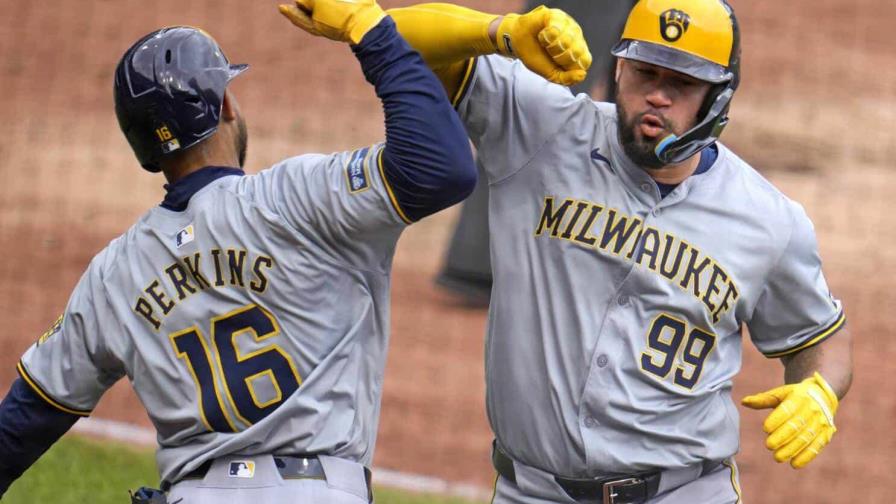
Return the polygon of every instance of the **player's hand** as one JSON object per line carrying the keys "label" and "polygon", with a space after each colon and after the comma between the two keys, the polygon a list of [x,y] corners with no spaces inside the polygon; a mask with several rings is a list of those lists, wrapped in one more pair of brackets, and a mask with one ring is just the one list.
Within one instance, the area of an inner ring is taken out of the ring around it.
{"label": "player's hand", "polygon": [[818,372],[797,384],[790,384],[743,398],[742,404],[753,409],[775,408],[766,419],[763,426],[765,432],[769,434],[766,441],[766,446],[773,451],[775,460],[780,463],[789,460],[792,467],[799,469],[810,463],[830,441],[837,429],[834,424],[834,416],[838,408],[838,397]]}
{"label": "player's hand", "polygon": [[378,24],[387,15],[374,0],[295,0],[294,5],[279,4],[279,11],[295,25],[312,34],[325,37],[334,40],[359,44],[367,32]]}
{"label": "player's hand", "polygon": [[573,18],[561,10],[540,6],[525,14],[507,14],[499,24],[496,39],[499,54],[520,59],[527,68],[553,82],[569,86],[583,81],[592,61],[592,57],[588,48],[581,28]]}

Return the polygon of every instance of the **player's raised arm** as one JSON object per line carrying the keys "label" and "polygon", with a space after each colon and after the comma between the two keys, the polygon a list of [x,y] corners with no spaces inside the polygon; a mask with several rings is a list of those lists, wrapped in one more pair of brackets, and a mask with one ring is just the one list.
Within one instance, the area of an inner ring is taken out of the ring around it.
{"label": "player's raised arm", "polygon": [[297,0],[294,5],[280,5],[281,13],[297,26],[311,33],[333,39],[350,42],[367,80],[375,86],[378,97],[382,100],[385,114],[386,143],[382,156],[383,175],[404,218],[412,222],[461,201],[471,192],[476,182],[476,172],[466,133],[438,81],[419,56],[397,32],[395,24],[373,0],[361,0],[350,2],[331,0]]}
{"label": "player's raised arm", "polygon": [[508,14],[503,16],[489,14],[447,3],[429,3],[403,8],[391,9],[387,12],[394,18],[402,35],[419,52],[441,80],[453,102],[457,102],[457,95],[469,67],[468,59],[483,55],[498,54],[519,59],[532,71],[553,82],[564,85],[573,85],[584,79],[592,59],[580,27],[570,16],[558,9],[551,9],[541,6],[525,14]]}

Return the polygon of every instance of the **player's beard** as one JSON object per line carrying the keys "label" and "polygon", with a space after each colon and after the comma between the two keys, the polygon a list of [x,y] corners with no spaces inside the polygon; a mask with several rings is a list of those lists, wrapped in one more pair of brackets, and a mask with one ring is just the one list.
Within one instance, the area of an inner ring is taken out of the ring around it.
{"label": "player's beard", "polygon": [[244,167],[247,151],[248,138],[247,129],[245,121],[241,115],[238,115],[237,120],[237,124],[238,130],[235,139],[235,147],[238,153],[239,168]]}
{"label": "player's beard", "polygon": [[666,166],[655,154],[656,145],[665,135],[652,139],[637,136],[636,129],[646,114],[651,113],[659,117],[663,123],[663,127],[666,132],[675,132],[674,124],[666,118],[650,111],[640,113],[634,117],[630,117],[628,112],[620,102],[617,93],[618,139],[628,157],[637,165],[643,168],[656,170]]}

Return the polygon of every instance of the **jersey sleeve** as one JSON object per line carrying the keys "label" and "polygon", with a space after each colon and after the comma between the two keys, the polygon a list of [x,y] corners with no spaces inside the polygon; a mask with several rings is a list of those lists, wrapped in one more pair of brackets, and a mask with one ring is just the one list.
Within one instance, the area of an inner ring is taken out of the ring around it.
{"label": "jersey sleeve", "polygon": [[357,150],[327,155],[305,155],[285,160],[254,176],[252,189],[257,200],[287,222],[293,229],[319,245],[335,258],[358,267],[370,267],[390,257],[400,233],[411,221],[398,204],[393,191],[383,174],[382,156],[384,144],[376,144]]}
{"label": "jersey sleeve", "polygon": [[103,393],[125,374],[123,365],[109,348],[110,333],[120,327],[113,317],[98,270],[96,258],[74,289],[63,315],[25,353],[18,364],[17,369],[22,378],[41,398],[52,406],[67,413],[87,416],[93,410]]}
{"label": "jersey sleeve", "polygon": [[578,108],[572,106],[577,99],[568,88],[550,82],[527,69],[521,62],[494,55],[470,59],[463,81],[455,99],[458,112],[476,149],[490,183],[509,177],[524,167],[567,121]]}
{"label": "jersey sleeve", "polygon": [[813,225],[801,207],[795,205],[793,227],[789,241],[776,265],[771,271],[751,318],[747,323],[752,340],[759,350],[768,357],[780,357],[791,354],[819,343],[837,332],[845,324],[845,317],[840,300],[833,298],[822,271],[822,266]]}

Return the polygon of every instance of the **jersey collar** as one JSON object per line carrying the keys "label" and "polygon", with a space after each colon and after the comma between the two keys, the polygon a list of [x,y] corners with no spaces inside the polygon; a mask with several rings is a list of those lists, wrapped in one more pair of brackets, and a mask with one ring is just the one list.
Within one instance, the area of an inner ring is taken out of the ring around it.
{"label": "jersey collar", "polygon": [[[718,156],[718,146],[714,143],[701,151],[699,163],[695,171],[691,176],[698,175],[706,172],[711,168]],[[664,198],[676,188],[680,185],[680,183],[670,184],[662,183],[657,181],[656,183],[660,190],[661,196]]]}
{"label": "jersey collar", "polygon": [[166,193],[165,197],[160,206],[169,210],[180,212],[186,210],[190,199],[195,193],[213,181],[225,176],[238,175],[240,176],[245,175],[244,171],[238,168],[228,167],[208,166],[191,173],[171,184],[165,184]]}

